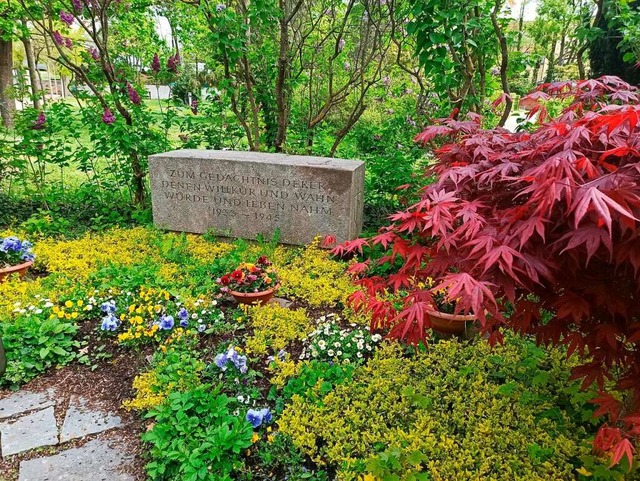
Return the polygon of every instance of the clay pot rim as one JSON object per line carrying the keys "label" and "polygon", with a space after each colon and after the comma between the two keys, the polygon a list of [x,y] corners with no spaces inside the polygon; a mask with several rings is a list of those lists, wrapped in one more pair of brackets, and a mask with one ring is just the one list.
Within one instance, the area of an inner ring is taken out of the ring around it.
{"label": "clay pot rim", "polygon": [[280,287],[279,283],[271,288],[264,291],[252,292],[243,292],[230,290],[227,292],[233,296],[248,297],[248,298],[253,297],[261,297],[267,294],[269,294],[274,292]]}
{"label": "clay pot rim", "polygon": [[455,322],[469,322],[477,320],[477,316],[471,314],[467,315],[457,314],[451,314],[440,311],[429,309],[425,309],[429,315],[434,315],[444,320]]}
{"label": "clay pot rim", "polygon": [[23,263],[3,268],[0,268],[0,274],[8,273],[12,273],[23,269],[31,267],[34,263],[34,261],[28,261]]}

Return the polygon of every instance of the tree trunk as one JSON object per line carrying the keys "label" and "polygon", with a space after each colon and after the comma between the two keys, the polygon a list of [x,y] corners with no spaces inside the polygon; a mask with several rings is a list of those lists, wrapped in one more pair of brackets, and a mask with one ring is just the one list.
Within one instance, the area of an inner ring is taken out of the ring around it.
{"label": "tree trunk", "polygon": [[32,47],[30,39],[27,37],[22,39],[26,54],[27,65],[29,74],[32,99],[34,108],[38,110],[42,108],[41,95],[41,90],[38,84],[38,75]]}
{"label": "tree trunk", "polygon": [[282,152],[286,138],[289,108],[287,86],[290,68],[289,67],[289,44],[288,27],[286,19],[286,14],[283,7],[283,16],[280,20],[280,36],[279,55],[277,65],[277,76],[275,90],[276,94],[277,114],[277,131],[275,141],[275,148],[276,152]]}
{"label": "tree trunk", "polygon": [[[41,95],[41,90],[38,84],[38,75],[34,52],[30,37],[27,35],[21,38],[25,51],[28,70],[29,74],[32,99],[34,108],[38,110],[42,108]],[[27,23],[24,19],[22,22],[26,30],[27,27]]]}
{"label": "tree trunk", "polygon": [[13,126],[13,118],[15,110],[15,100],[11,96],[11,90],[13,83],[13,60],[12,56],[13,52],[13,45],[11,40],[5,40],[0,37],[0,115],[4,126],[10,128]]}
{"label": "tree trunk", "polygon": [[518,25],[517,42],[516,51],[520,52],[522,43],[524,27],[524,16],[525,12],[526,0],[521,0],[520,12],[519,16]]}
{"label": "tree trunk", "polygon": [[501,7],[500,0],[497,0],[494,9],[491,14],[491,18],[494,29],[499,42],[501,57],[500,73],[502,89],[505,95],[505,109],[498,124],[499,127],[503,127],[505,124],[510,114],[513,103],[510,93],[507,71],[508,71],[508,46],[506,38],[503,33],[497,17]]}
{"label": "tree trunk", "polygon": [[557,39],[554,38],[552,42],[548,58],[548,67],[547,72],[545,78],[545,82],[552,82],[555,74],[555,63],[556,59],[555,54],[557,42]]}

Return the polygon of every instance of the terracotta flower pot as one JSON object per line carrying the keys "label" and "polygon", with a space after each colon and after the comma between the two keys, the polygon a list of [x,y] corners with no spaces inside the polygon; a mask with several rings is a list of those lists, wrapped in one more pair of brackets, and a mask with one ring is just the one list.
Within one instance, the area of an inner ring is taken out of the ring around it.
{"label": "terracotta flower pot", "polygon": [[447,334],[460,335],[464,333],[467,325],[467,323],[472,323],[478,320],[475,315],[460,315],[450,314],[438,311],[427,310],[431,321],[432,328],[439,333]]}
{"label": "terracotta flower pot", "polygon": [[28,269],[33,265],[33,261],[29,261],[24,263],[13,266],[11,266],[4,268],[0,268],[0,282],[5,281],[9,275],[16,273],[22,278],[24,277]]}
{"label": "terracotta flower pot", "polygon": [[272,288],[264,291],[254,292],[241,292],[229,290],[229,294],[233,296],[238,303],[243,304],[265,304],[272,298],[279,287],[279,284]]}

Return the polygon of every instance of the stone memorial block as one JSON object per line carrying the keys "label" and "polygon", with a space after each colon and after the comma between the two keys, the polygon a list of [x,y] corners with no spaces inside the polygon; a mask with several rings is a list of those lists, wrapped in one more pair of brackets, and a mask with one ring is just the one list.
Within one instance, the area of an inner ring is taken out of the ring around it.
{"label": "stone memorial block", "polygon": [[252,152],[197,150],[179,150],[150,156],[149,160],[150,182],[155,226],[169,230],[202,233],[211,230],[217,235],[252,239],[261,234],[269,238],[279,229],[281,242],[300,245],[308,243],[317,236],[334,235],[339,243],[357,237],[362,227],[364,183],[364,163],[360,161]]}

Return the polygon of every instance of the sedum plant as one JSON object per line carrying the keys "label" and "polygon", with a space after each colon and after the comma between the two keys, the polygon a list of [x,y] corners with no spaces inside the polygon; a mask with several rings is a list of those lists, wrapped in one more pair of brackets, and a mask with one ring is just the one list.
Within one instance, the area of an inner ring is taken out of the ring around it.
{"label": "sedum plant", "polygon": [[[425,339],[430,323],[427,313],[437,291],[445,289],[449,300],[456,302],[456,313],[472,312],[480,319],[482,330],[492,344],[503,339],[503,327],[534,335],[540,343],[567,344],[569,353],[578,352],[585,362],[574,369],[574,377],[583,379],[583,387],[596,383],[601,393],[594,401],[599,406],[597,414],[609,414],[610,424],[602,426],[595,441],[595,448],[612,454],[613,464],[625,458],[631,463],[634,449],[632,440],[640,435],[640,116],[638,90],[613,76],[577,82],[543,84],[526,99],[540,103],[530,112],[547,121],[532,132],[509,132],[503,129],[481,130],[479,117],[474,115],[465,120],[444,119],[423,131],[415,140],[425,145],[438,137],[449,142],[436,150],[437,162],[426,174],[437,177],[436,182],[424,188],[420,199],[412,206],[391,216],[391,223],[370,240],[361,239],[333,250],[344,256],[374,245],[384,250],[378,264],[400,265],[388,274],[361,278],[358,283],[365,288],[352,296],[353,305],[372,311],[372,328],[390,328],[390,335],[416,344]],[[568,106],[557,118],[547,119],[544,103],[558,97]],[[400,303],[389,301],[388,291],[405,292]],[[429,276],[437,281],[431,289],[424,283]]]}

